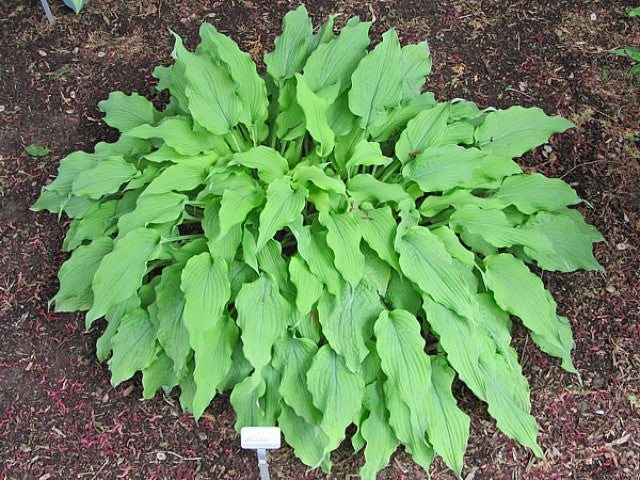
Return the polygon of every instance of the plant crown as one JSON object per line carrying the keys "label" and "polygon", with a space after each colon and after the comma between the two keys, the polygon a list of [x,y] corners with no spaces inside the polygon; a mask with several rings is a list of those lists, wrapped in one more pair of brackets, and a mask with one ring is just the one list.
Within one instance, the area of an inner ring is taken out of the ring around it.
{"label": "plant crown", "polygon": [[106,123],[122,132],[116,143],[97,143],[94,153],[75,151],[61,161],[57,178],[44,188],[34,210],[46,209],[72,218],[62,249],[73,252],[59,271],[60,288],[53,300],[57,311],[87,310],[86,328],[104,316],[108,325],[97,343],[97,357],[108,362],[114,386],[141,371],[145,398],[179,386],[181,405],[198,419],[217,393],[230,389],[238,427],[278,425],[299,458],[309,466],[331,469],[330,453],[340,444],[350,423],[358,426],[352,441],[355,450],[365,449],[361,478],[372,480],[400,444],[427,470],[437,453],[459,475],[469,433],[469,417],[459,408],[450,388],[456,375],[487,405],[500,430],[541,456],[535,419],[530,415],[529,387],[511,343],[511,314],[519,318],[542,351],[561,359],[563,369],[577,374],[570,357],[573,343],[569,322],[557,314],[556,304],[528,263],[550,271],[601,270],[592,253],[592,243],[603,238],[572,206],[581,200],[564,181],[526,173],[512,160],[574,125],[535,108],[480,109],[471,101],[438,102],[422,89],[432,63],[427,42],[401,47],[395,30],[386,31],[377,47],[369,49],[369,23],[352,17],[336,35],[333,15],[316,32],[304,6],[285,15],[283,32],[264,59],[268,73],[262,78],[248,54],[209,24],[203,24],[196,52],[188,51],[175,33],[174,64],[155,68],[158,89],[169,91],[170,101],[162,112],[141,95],[115,92],[99,104]]}

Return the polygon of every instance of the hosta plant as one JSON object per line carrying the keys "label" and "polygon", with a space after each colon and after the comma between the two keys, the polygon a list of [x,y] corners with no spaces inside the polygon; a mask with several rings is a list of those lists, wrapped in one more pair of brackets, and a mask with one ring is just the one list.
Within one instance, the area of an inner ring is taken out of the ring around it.
{"label": "hosta plant", "polygon": [[331,469],[330,453],[340,444],[350,423],[358,428],[351,440],[355,450],[365,449],[361,477],[372,480],[400,444],[427,470],[436,454],[460,474],[468,436],[469,418],[458,406],[450,386],[457,375],[488,407],[500,430],[541,456],[535,419],[530,415],[529,388],[511,344],[511,316],[517,316],[543,351],[560,359],[564,370],[575,372],[570,356],[573,344],[569,322],[556,313],[556,303],[527,263],[552,272],[601,268],[592,255],[592,243],[602,238],[571,206],[581,201],[564,181],[526,173],[512,160],[573,125],[534,108],[480,109],[470,101],[438,102],[422,88],[432,63],[427,43],[401,47],[395,30],[387,31],[375,48],[369,48],[369,23],[353,18],[336,34],[332,17],[316,31],[304,7],[288,13],[273,52],[265,54],[266,76],[260,76],[253,62],[231,39],[204,23],[196,52],[187,51],[177,34],[172,66],[155,68],[158,90],[168,90],[170,100],[162,112],[141,95],[116,92],[100,104],[106,123],[122,132],[116,143],[98,143],[94,153],[74,152],[61,161],[57,178],[45,188],[33,209],[46,209],[72,219],[62,248],[73,253],[59,271],[60,288],[53,300],[58,311],[86,310],[86,328],[104,316],[108,323],[96,346],[99,360],[108,360],[114,386],[141,371],[145,398],[179,387],[181,405],[198,419],[216,394],[230,389],[238,427],[278,425],[299,458],[309,466]]}

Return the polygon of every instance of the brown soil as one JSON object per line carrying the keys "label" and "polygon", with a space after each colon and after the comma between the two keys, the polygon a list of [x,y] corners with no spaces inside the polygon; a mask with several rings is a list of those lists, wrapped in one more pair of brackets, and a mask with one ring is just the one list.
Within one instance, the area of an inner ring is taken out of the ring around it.
{"label": "brown soil", "polygon": [[[150,73],[156,64],[169,64],[172,42],[169,27],[195,43],[200,22],[208,21],[232,37],[257,60],[271,47],[285,13],[298,5],[284,0],[254,1],[92,0],[77,17],[58,0],[49,0],[58,21],[50,27],[37,1],[0,0],[0,197],[0,479],[258,479],[255,454],[240,449],[233,411],[226,397],[216,398],[199,425],[181,412],[174,397],[140,401],[142,390],[138,377],[117,388],[110,387],[107,366],[96,361],[94,343],[104,324],[85,334],[80,316],[49,313],[47,303],[57,289],[56,273],[66,256],[59,251],[66,226],[51,215],[29,211],[41,188],[55,174],[60,158],[77,149],[90,149],[99,140],[113,140],[116,134],[101,122],[97,104],[115,89],[157,98]],[[473,418],[464,479],[640,479],[640,391],[639,254],[639,83],[627,74],[632,62],[611,54],[614,48],[640,44],[640,20],[626,17],[634,1],[578,0],[374,0],[367,2],[309,0],[307,7],[317,23],[336,11],[369,19],[375,14],[374,34],[395,26],[403,43],[429,39],[434,58],[434,71],[427,86],[442,100],[459,97],[502,108],[515,104],[541,107],[549,114],[563,114],[580,128],[555,137],[549,147],[524,156],[525,167],[567,180],[592,205],[580,209],[608,240],[596,247],[596,255],[607,273],[544,274],[544,279],[573,327],[576,343],[574,361],[584,380],[582,387],[551,358],[540,353],[520,328],[513,335],[531,385],[534,416],[538,417],[546,463],[498,432],[482,404],[462,390],[462,406]],[[287,446],[269,455],[273,479],[355,478],[363,458],[346,443],[333,456],[335,467],[332,476],[306,470]],[[398,452],[380,479],[416,479],[425,477],[404,452]],[[46,157],[32,158],[23,148],[35,142],[52,150]],[[433,479],[455,478],[439,461],[430,471]]]}

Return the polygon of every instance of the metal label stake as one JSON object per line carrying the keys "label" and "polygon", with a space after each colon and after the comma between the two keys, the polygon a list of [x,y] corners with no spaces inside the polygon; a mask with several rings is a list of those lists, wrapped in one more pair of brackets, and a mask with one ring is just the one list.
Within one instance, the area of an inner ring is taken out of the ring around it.
{"label": "metal label stake", "polygon": [[266,449],[276,449],[281,447],[281,430],[277,427],[243,427],[241,430],[241,447],[244,449],[253,449],[257,450],[258,462],[261,478],[261,480],[270,480],[267,460]]}

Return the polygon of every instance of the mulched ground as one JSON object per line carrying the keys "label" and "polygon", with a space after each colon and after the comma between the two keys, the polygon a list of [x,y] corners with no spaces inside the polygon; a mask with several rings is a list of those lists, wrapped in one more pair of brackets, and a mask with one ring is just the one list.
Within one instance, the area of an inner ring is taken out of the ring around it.
{"label": "mulched ground", "polygon": [[[66,256],[59,252],[65,228],[53,215],[28,211],[42,187],[55,174],[59,160],[74,149],[90,149],[98,141],[115,139],[114,133],[101,122],[97,104],[113,90],[134,91],[158,100],[150,73],[156,64],[169,64],[172,42],[169,27],[195,43],[200,22],[208,21],[232,37],[257,60],[271,47],[285,13],[298,5],[292,1],[134,1],[92,0],[77,17],[58,0],[50,0],[57,22],[50,27],[37,1],[0,0],[0,297],[0,479],[256,479],[258,475],[254,454],[240,449],[233,412],[226,397],[216,398],[198,425],[180,411],[175,396],[143,401],[139,377],[113,389],[106,365],[96,362],[94,343],[104,325],[85,333],[80,316],[49,313],[46,302],[57,292],[56,273]],[[555,137],[549,146],[526,155],[522,161],[528,170],[566,179],[591,204],[579,208],[608,240],[596,247],[596,255],[607,273],[544,274],[544,279],[573,327],[576,343],[574,359],[585,383],[581,386],[552,359],[540,353],[522,328],[515,328],[514,341],[531,384],[533,411],[540,424],[540,441],[548,461],[542,462],[498,432],[483,405],[460,387],[463,408],[472,415],[472,429],[463,479],[640,479],[640,439],[639,206],[639,83],[627,74],[632,62],[611,54],[616,47],[640,45],[640,20],[626,17],[633,1],[575,0],[452,0],[448,1],[376,0],[365,2],[310,0],[307,6],[317,23],[336,11],[369,19],[375,14],[374,34],[395,26],[403,43],[429,39],[435,65],[428,86],[440,100],[462,97],[476,101],[481,107],[540,106],[549,114],[563,114],[580,128]],[[270,455],[272,477],[292,479],[354,479],[364,457],[352,454],[347,441],[335,454],[333,475],[306,470],[286,446]],[[426,475],[400,451],[379,479],[425,479]],[[50,155],[32,158],[23,148],[33,143],[50,148]],[[454,479],[440,461],[430,471],[433,479]]]}

